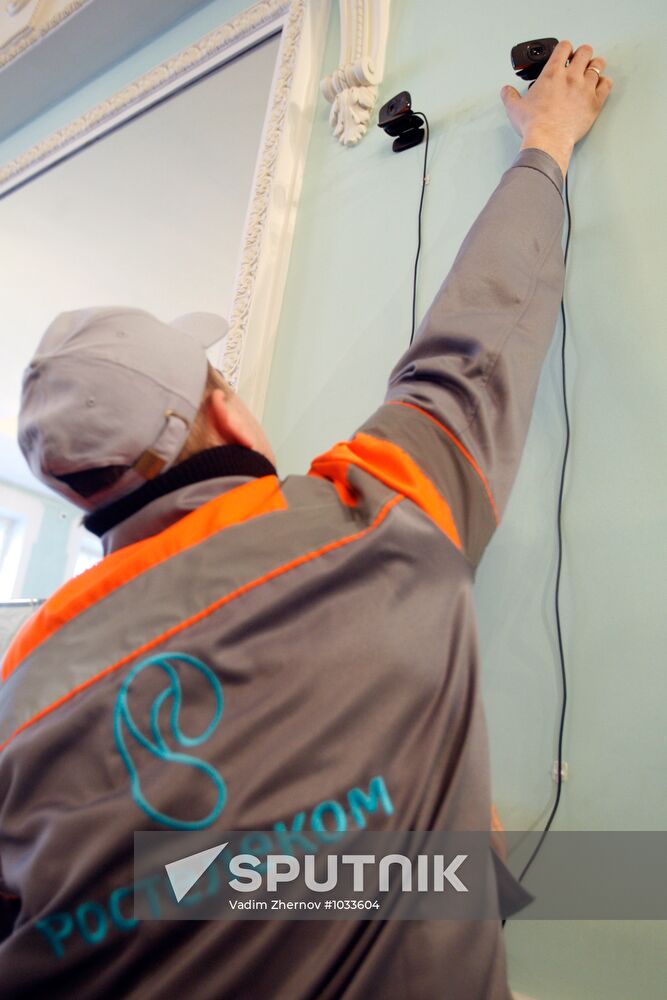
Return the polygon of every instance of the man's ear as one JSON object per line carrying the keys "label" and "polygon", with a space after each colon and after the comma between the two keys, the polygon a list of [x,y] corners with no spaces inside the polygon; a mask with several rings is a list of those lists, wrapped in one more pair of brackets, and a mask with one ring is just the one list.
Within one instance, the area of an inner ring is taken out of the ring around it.
{"label": "man's ear", "polygon": [[223,441],[228,444],[238,444],[248,448],[254,448],[256,444],[252,429],[248,427],[241,409],[235,405],[237,396],[233,393],[228,396],[220,388],[216,388],[211,395],[208,402],[208,415],[211,423]]}

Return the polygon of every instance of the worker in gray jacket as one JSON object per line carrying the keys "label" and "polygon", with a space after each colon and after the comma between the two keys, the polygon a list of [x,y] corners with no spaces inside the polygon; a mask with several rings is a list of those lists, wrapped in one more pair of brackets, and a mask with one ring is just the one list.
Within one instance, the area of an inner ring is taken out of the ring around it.
{"label": "worker in gray jacket", "polygon": [[[510,119],[521,136],[521,150],[476,221],[411,346],[393,369],[385,401],[353,435],[313,460],[309,474],[278,478],[273,453],[259,424],[206,360],[205,347],[220,330],[187,334],[138,310],[106,309],[64,313],[50,326],[24,376],[18,440],[34,473],[87,511],[86,525],[103,539],[106,556],[98,565],[62,586],[18,633],[3,662],[0,707],[0,978],[2,997],[225,998],[436,1000],[507,1000],[509,994],[500,921],[262,920],[167,920],[170,902],[164,882],[133,883],[134,831],[206,831],[272,831],[283,852],[311,840],[329,841],[344,831],[484,831],[491,811],[487,738],[480,692],[473,587],[474,570],[504,510],[524,445],[540,371],[556,322],[563,284],[563,181],[574,145],[594,123],[612,86],[592,48],[561,41],[535,85],[522,97],[511,87],[501,92]],[[139,919],[138,895],[154,919]]]}

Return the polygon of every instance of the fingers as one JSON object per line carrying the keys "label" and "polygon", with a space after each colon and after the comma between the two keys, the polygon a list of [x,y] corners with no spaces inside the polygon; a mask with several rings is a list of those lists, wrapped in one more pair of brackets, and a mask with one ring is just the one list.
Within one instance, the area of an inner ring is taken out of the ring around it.
{"label": "fingers", "polygon": [[594,91],[602,78],[601,70],[597,68],[594,62],[591,62],[584,72],[584,79],[589,81]]}
{"label": "fingers", "polygon": [[593,47],[587,44],[578,47],[571,59],[569,68],[572,73],[577,73],[583,76],[583,74],[591,61],[593,57]]}
{"label": "fingers", "polygon": [[596,56],[591,59],[587,68],[593,67],[597,68],[602,75],[606,66],[606,60],[600,56]]}
{"label": "fingers", "polygon": [[581,45],[575,51],[570,40],[563,40],[555,47],[550,58],[546,64],[543,73],[552,74],[567,67],[571,72],[578,73],[583,76],[590,66],[595,67],[602,74],[606,65],[605,59],[600,56],[593,56],[593,47],[587,44]]}
{"label": "fingers", "polygon": [[598,84],[595,91],[595,95],[601,106],[602,106],[608,97],[613,85],[612,79],[608,77],[602,77]]}
{"label": "fingers", "polygon": [[573,52],[573,47],[571,42],[567,40],[563,40],[556,45],[542,72],[544,75],[551,75],[560,70],[564,69]]}
{"label": "fingers", "polygon": [[520,94],[518,92],[515,88],[509,85],[505,85],[501,90],[500,95],[504,105],[508,108],[514,103],[521,100]]}
{"label": "fingers", "polygon": [[[568,41],[559,43],[547,64],[547,68],[558,51],[558,59],[554,61],[556,67],[562,66],[562,57],[569,52],[570,56],[567,64],[569,74],[579,74],[583,77],[588,77],[594,85],[595,93],[602,104],[606,100],[613,85],[612,81],[603,75],[607,60],[600,56],[593,56],[593,47],[587,44],[579,46],[573,53],[571,43]],[[559,52],[561,45],[563,49]]]}
{"label": "fingers", "polygon": [[602,75],[607,61],[602,57],[596,57],[589,62],[584,74],[584,78],[588,77],[592,82],[592,87],[601,107],[608,97],[613,85],[613,81],[609,78]]}

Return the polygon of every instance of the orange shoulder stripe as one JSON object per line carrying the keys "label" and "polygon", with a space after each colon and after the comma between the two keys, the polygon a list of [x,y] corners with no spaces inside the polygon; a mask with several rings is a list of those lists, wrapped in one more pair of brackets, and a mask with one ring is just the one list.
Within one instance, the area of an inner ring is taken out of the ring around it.
{"label": "orange shoulder stripe", "polygon": [[309,474],[333,481],[342,499],[349,504],[354,503],[354,496],[347,481],[348,466],[354,465],[364,470],[416,504],[427,513],[456,547],[461,550],[462,546],[450,507],[446,501],[408,453],[395,443],[377,438],[363,432],[357,432],[351,440],[337,443],[327,452],[313,460]]}
{"label": "orange shoulder stripe", "polygon": [[497,523],[499,523],[499,517],[494,498],[487,480],[484,474],[479,466],[472,456],[454,434],[443,424],[424,409],[412,403],[400,400],[390,400],[387,405],[399,405],[408,407],[417,411],[430,420],[444,432],[468,461],[480,479],[490,503]]}
{"label": "orange shoulder stripe", "polygon": [[54,702],[20,725],[4,742],[0,743],[0,751],[4,750],[19,734],[94,684],[139,656],[149,652],[164,642],[205,618],[233,600],[265,583],[326,553],[347,545],[362,538],[375,529],[384,519],[392,508],[404,498],[399,495],[393,495],[384,505],[376,515],[372,523],[355,533],[328,543],[315,550],[303,554],[230,592],[199,612],[169,629],[100,671],[96,676],[87,679]]}
{"label": "orange shoulder stripe", "polygon": [[287,509],[287,504],[275,475],[255,479],[211,500],[160,533],[114,552],[87,571],[64,584],[21,628],[10,645],[2,666],[2,680],[6,679],[36,648],[68,622],[137,576],[226,527],[272,511]]}

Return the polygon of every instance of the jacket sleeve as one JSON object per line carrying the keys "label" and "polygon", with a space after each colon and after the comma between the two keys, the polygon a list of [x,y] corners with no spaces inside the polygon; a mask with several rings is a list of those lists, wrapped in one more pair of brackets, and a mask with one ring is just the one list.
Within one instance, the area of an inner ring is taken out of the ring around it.
{"label": "jacket sleeve", "polygon": [[385,402],[357,432],[397,444],[429,479],[450,507],[467,557],[476,566],[503,512],[516,474],[527,434],[540,372],[556,323],[564,279],[562,240],[563,216],[563,176],[556,162],[544,150],[528,149],[520,152],[471,228],[448,275],[424,319],[412,344],[392,370]]}

